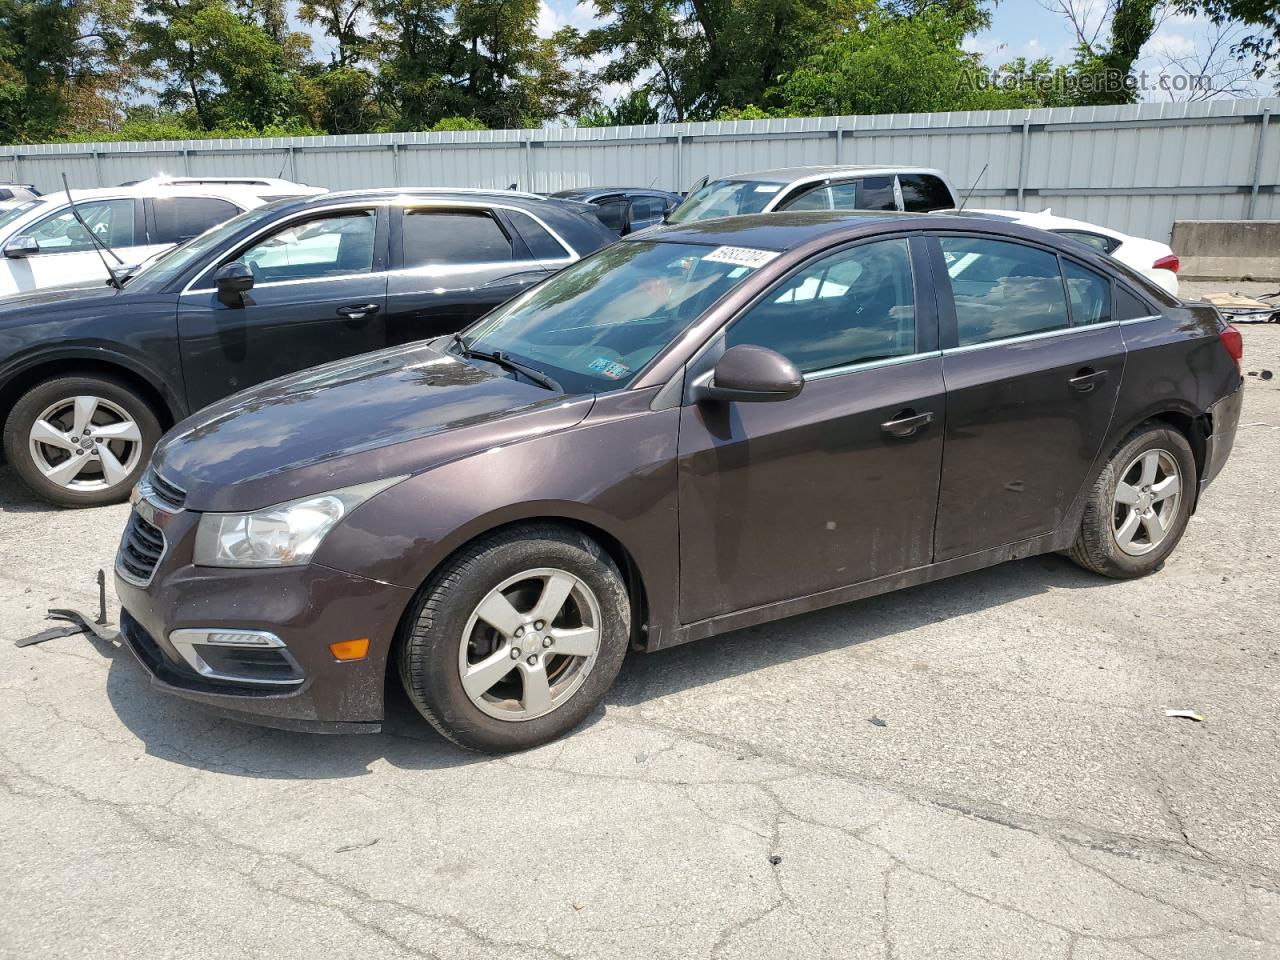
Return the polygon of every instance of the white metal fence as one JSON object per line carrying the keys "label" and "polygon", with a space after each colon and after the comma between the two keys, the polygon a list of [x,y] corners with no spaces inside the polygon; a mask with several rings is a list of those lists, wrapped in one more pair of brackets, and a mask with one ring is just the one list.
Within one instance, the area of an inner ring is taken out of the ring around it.
{"label": "white metal fence", "polygon": [[901,163],[940,167],[962,191],[990,164],[970,204],[1001,208],[1044,209],[1148,237],[1168,239],[1174,219],[1280,219],[1280,132],[1273,129],[1280,99],[1062,109],[834,117],[714,122],[585,129],[568,128],[234,140],[77,144],[0,147],[0,179],[34,183],[44,192],[59,188],[64,170],[73,186],[109,186],[158,174],[220,176],[280,176],[334,189],[395,186],[518,187],[539,192],[589,185],[653,186],[680,191],[705,173],[713,177],[779,166],[831,163]]}

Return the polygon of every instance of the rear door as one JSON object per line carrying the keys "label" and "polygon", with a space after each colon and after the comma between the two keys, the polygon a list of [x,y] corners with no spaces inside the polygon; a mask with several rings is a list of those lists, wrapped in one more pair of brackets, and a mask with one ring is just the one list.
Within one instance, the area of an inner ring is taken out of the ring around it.
{"label": "rear door", "polygon": [[1059,527],[1099,452],[1110,423],[1124,367],[1125,345],[1112,311],[1110,280],[1067,258],[1033,244],[1001,238],[945,233],[930,238],[935,282],[938,288],[947,400],[945,451],[935,539],[935,559],[940,561],[1048,533]]}
{"label": "rear door", "polygon": [[436,202],[402,209],[393,225],[392,259],[395,266],[389,281],[388,338],[394,344],[430,338],[458,331],[575,258],[534,213],[486,205]]}
{"label": "rear door", "polygon": [[780,403],[702,402],[683,406],[679,433],[680,609],[683,623],[870,580],[929,563],[943,446],[944,391],[927,257],[922,244],[898,237],[860,243],[822,256],[791,274],[741,314],[690,368],[689,383],[708,375],[722,350],[744,343],[775,349],[795,362],[806,380],[800,396]]}
{"label": "rear door", "polygon": [[[178,319],[184,372],[190,407],[196,409],[233,392],[297,370],[386,346],[387,232],[385,207],[357,205],[301,215],[271,226],[210,266],[180,297]],[[248,264],[256,279],[245,306],[227,307],[217,299],[213,277],[218,265],[237,260]]]}

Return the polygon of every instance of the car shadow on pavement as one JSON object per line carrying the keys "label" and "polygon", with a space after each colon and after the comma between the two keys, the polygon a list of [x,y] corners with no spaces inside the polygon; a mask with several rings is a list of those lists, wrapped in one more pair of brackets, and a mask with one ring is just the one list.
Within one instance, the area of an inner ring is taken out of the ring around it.
{"label": "car shadow on pavement", "polygon": [[[895,634],[954,617],[961,617],[1054,589],[1104,587],[1110,582],[1088,574],[1058,556],[1041,556],[697,642],[650,655],[632,654],[605,701],[572,736],[600,721],[610,707],[624,708],[752,671],[874,641],[891,646]],[[217,716],[199,706],[152,690],[143,671],[125,649],[95,644],[112,661],[107,680],[107,695],[122,723],[144,743],[147,753],[176,763],[234,776],[297,779],[351,778],[365,775],[380,760],[406,770],[433,770],[485,762],[490,758],[457,747],[437,734],[419,716],[392,675],[388,675],[386,717],[380,734],[328,736],[261,728]]]}

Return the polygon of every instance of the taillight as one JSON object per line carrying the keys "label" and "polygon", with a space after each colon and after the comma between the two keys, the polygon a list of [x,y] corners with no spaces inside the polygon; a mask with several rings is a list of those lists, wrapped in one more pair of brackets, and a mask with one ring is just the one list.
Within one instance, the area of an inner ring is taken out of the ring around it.
{"label": "taillight", "polygon": [[1220,341],[1239,370],[1243,354],[1243,343],[1240,331],[1227,323],[1220,332]]}
{"label": "taillight", "polygon": [[1163,269],[1168,270],[1176,274],[1179,270],[1180,264],[1179,259],[1174,253],[1156,260],[1153,264],[1153,269]]}

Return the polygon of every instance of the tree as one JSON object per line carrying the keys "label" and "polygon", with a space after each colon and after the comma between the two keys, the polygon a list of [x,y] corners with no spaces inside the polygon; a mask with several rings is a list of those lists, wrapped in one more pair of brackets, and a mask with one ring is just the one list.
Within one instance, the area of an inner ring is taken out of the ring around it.
{"label": "tree", "polygon": [[108,124],[118,119],[117,97],[129,80],[128,36],[121,24],[128,23],[130,0],[0,0],[0,138],[14,142],[45,140],[70,130]]}
{"label": "tree", "polygon": [[190,111],[197,126],[207,129],[226,124],[261,127],[297,117],[303,107],[297,79],[310,43],[304,34],[286,33],[282,42],[273,39],[267,27],[254,21],[253,14],[233,9],[223,0],[142,0],[143,18],[135,28],[139,43],[137,61],[157,86],[157,99],[164,108]]}
{"label": "tree", "polygon": [[[991,83],[977,54],[969,53],[960,46],[966,31],[965,21],[935,6],[907,18],[876,9],[854,23],[838,28],[825,44],[769,93],[783,115],[922,112],[976,109],[999,109],[1036,104],[1037,94],[1024,91],[1025,80],[1006,87]],[[1043,61],[1035,66],[1041,71],[1047,67]],[[1013,65],[1026,71],[1026,63]]]}
{"label": "tree", "polygon": [[1276,80],[1280,81],[1280,12],[1274,0],[1174,0],[1174,7],[1181,13],[1203,13],[1219,28],[1235,22],[1245,27],[1245,35],[1232,45],[1231,51],[1242,63],[1252,61],[1253,76],[1262,78],[1269,69],[1275,69]]}

